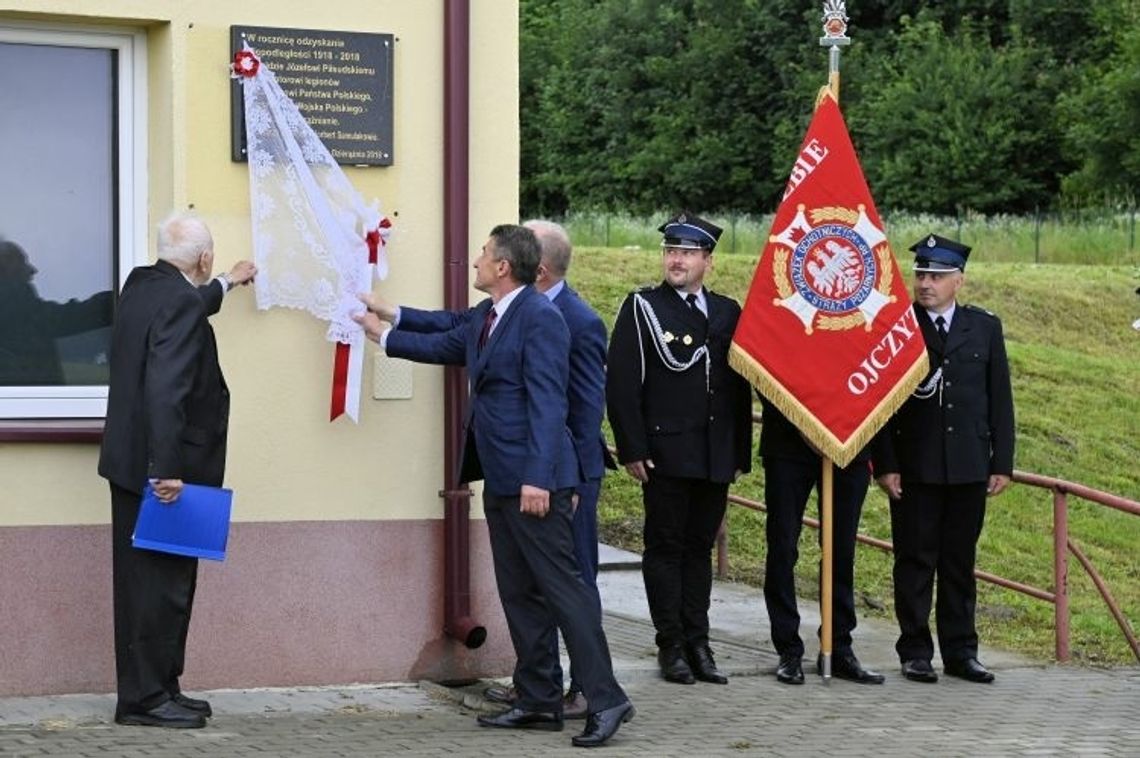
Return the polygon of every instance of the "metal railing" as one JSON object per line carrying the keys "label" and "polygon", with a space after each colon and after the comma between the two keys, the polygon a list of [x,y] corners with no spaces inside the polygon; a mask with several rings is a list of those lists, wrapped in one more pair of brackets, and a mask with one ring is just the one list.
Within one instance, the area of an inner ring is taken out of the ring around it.
{"label": "metal railing", "polygon": [[[1090,577],[1131,648],[1136,658],[1140,662],[1140,644],[1129,622],[1099,573],[1069,535],[1068,520],[1068,496],[1072,495],[1088,501],[1140,517],[1140,502],[1135,501],[1068,481],[1015,470],[1012,480],[1018,483],[1049,490],[1053,493],[1054,537],[1054,590],[1050,591],[1004,578],[985,571],[974,570],[977,579],[1053,604],[1055,608],[1055,653],[1057,661],[1066,662],[1071,659],[1068,575],[1069,568],[1068,555],[1072,553]],[[717,539],[717,575],[723,579],[728,572],[727,532],[723,523]],[[857,542],[891,553],[893,546],[891,542],[859,533],[856,538]],[[731,494],[727,497],[730,503],[761,512],[767,511],[763,503]],[[805,515],[802,523],[818,530],[821,522]]]}

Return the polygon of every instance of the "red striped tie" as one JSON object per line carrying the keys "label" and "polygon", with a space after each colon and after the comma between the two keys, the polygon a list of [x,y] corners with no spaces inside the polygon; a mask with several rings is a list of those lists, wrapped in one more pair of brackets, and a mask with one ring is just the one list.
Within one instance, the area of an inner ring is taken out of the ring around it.
{"label": "red striped tie", "polygon": [[497,312],[494,307],[491,307],[486,314],[477,345],[479,350],[483,349],[487,342],[493,325],[497,317]]}

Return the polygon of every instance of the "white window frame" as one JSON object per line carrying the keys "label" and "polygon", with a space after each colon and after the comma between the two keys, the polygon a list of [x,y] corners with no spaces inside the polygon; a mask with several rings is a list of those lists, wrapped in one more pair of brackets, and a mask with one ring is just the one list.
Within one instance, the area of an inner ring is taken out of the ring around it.
{"label": "white window frame", "polygon": [[[121,287],[132,268],[146,261],[147,239],[147,59],[145,30],[111,27],[85,27],[23,23],[0,19],[0,42],[8,43],[106,49],[117,51],[117,161],[116,168],[118,191],[117,286]],[[107,386],[71,386],[65,387],[35,386],[31,387],[0,387],[0,422],[7,420],[82,418],[102,418],[106,416]]]}

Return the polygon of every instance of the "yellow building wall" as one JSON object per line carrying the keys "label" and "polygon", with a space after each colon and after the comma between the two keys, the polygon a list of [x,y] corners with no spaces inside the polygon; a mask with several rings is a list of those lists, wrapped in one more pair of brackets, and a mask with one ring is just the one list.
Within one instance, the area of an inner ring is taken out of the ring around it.
{"label": "yellow building wall", "polygon": [[[234,24],[394,34],[394,166],[344,169],[365,199],[379,198],[388,215],[398,214],[389,248],[390,276],[376,291],[390,301],[429,307],[442,307],[443,181],[443,0],[339,0],[333,4],[285,0],[146,0],[18,0],[0,5],[0,22],[107,25],[146,30],[148,71],[149,248],[139,265],[153,261],[153,225],[173,208],[193,208],[210,225],[215,237],[216,273],[252,255],[247,165],[230,161],[229,27]],[[251,288],[233,291],[213,321],[232,403],[226,484],[235,490],[234,521],[376,520],[441,518],[438,490],[442,487],[442,368],[416,365],[412,400],[372,400],[374,346],[369,347],[365,365],[359,426],[344,418],[328,423],[333,346],[324,339],[325,324],[304,313],[280,309],[257,311]],[[470,248],[478,249],[494,224],[518,220],[518,6],[514,0],[474,0],[471,4]],[[4,489],[0,526],[108,524],[109,500],[106,484],[96,473],[96,444],[0,443],[0,480]]]}

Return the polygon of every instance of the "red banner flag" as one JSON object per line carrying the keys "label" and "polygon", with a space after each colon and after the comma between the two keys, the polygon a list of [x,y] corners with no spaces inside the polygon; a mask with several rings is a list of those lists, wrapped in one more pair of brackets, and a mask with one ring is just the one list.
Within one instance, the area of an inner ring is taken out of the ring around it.
{"label": "red banner flag", "polygon": [[828,93],[821,99],[797,157],[754,276],[731,346],[730,362],[828,458],[840,467],[847,465],[913,391],[929,368],[925,344],[912,308],[907,285],[898,268],[835,98]]}

